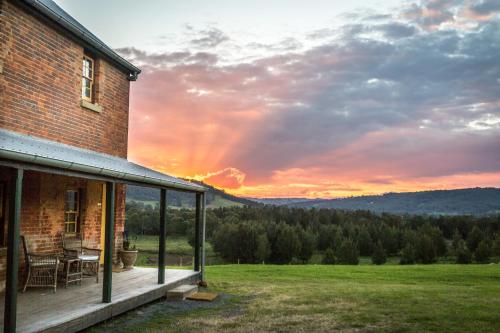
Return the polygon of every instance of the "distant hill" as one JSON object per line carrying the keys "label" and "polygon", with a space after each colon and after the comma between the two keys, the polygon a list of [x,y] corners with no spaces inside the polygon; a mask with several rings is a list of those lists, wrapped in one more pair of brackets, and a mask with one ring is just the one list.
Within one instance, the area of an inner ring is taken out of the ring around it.
{"label": "distant hill", "polygon": [[365,196],[354,197],[338,199],[321,199],[290,203],[286,206],[308,208],[330,208],[352,210],[368,210],[376,212],[406,213],[413,214],[456,215],[466,214],[481,215],[500,213],[500,189],[496,188],[472,188],[468,189],[446,190],[399,193],[389,193],[381,195]]}
{"label": "distant hill", "polygon": [[[483,215],[500,213],[500,188],[478,188],[397,193],[389,193],[381,195],[363,196],[338,199],[275,198],[243,198],[232,195],[202,182],[196,182],[209,188],[207,195],[207,205],[211,208],[239,206],[254,206],[263,204],[304,208],[327,208],[351,210],[369,210],[375,212],[385,212],[405,214],[460,215],[464,214],[477,215]],[[154,205],[159,201],[159,190],[129,185],[127,189],[127,201],[138,201]],[[168,191],[168,204],[177,207],[195,207],[195,195],[189,193],[173,191]]]}
{"label": "distant hill", "polygon": [[[239,206],[249,205],[250,206],[255,206],[260,204],[254,201],[234,196],[214,187],[202,182],[192,181],[208,188],[207,197],[207,206],[211,208]],[[159,189],[127,185],[127,201],[137,201],[153,205],[159,202],[160,193]],[[195,207],[195,195],[191,193],[181,192],[171,190],[173,191],[168,191],[167,198],[168,203],[170,206],[181,207]]]}
{"label": "distant hill", "polygon": [[279,206],[286,205],[290,205],[296,203],[305,203],[311,201],[315,201],[318,199],[298,198],[247,198],[250,200],[260,203],[270,205],[275,205]]}

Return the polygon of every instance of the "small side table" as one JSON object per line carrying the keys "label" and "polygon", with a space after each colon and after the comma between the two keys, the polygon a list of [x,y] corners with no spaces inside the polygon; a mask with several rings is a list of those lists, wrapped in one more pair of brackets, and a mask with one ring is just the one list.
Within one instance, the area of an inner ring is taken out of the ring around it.
{"label": "small side table", "polygon": [[83,273],[82,272],[82,260],[78,258],[72,257],[60,257],[60,261],[63,265],[63,269],[61,273],[61,281],[65,283],[65,288],[67,288],[68,284],[74,282],[78,282],[81,286],[82,277]]}

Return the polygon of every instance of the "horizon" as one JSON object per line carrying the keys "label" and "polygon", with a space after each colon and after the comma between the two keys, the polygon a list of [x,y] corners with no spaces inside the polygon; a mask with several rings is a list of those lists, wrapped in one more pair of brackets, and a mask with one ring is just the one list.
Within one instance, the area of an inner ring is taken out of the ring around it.
{"label": "horizon", "polygon": [[[489,189],[494,190],[500,190],[500,187],[489,186],[479,187],[481,186],[475,187],[458,188],[450,189],[437,189],[413,191],[398,192],[392,191],[384,192],[373,194],[355,195],[355,194],[343,197],[327,198],[316,197],[312,198],[304,197],[291,197],[287,196],[277,197],[265,197],[239,196],[225,190],[224,188],[198,181],[203,185],[208,185],[212,187],[216,190],[222,191],[227,194],[232,195],[244,199],[266,200],[267,199],[271,200],[288,199],[315,200],[331,200],[346,199],[362,197],[371,196],[383,196],[389,194],[397,194],[420,193],[426,192],[447,191],[452,191],[475,190],[485,190]],[[184,178],[187,180],[192,181],[196,181],[196,180]]]}
{"label": "horizon", "polygon": [[[356,196],[500,186],[500,33],[500,4],[495,1],[350,1],[257,1],[250,3],[188,1],[184,2],[156,1],[141,4],[131,1],[110,1],[99,3],[100,11],[95,11],[96,1],[55,0],[61,7],[124,57],[142,69],[138,81],[132,83],[130,92],[129,159],[174,176],[203,181],[236,196],[259,198],[303,198],[330,199]],[[134,17],[124,24],[122,17]]]}

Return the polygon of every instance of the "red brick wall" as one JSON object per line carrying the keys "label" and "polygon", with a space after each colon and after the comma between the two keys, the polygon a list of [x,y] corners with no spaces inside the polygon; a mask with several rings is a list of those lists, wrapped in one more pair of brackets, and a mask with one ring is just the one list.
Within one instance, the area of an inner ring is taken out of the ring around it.
{"label": "red brick wall", "polygon": [[118,261],[117,256],[118,251],[122,249],[123,241],[123,233],[125,229],[126,215],[125,205],[126,203],[126,185],[122,184],[117,184],[116,187],[115,215],[115,234],[114,261],[116,262]]}
{"label": "red brick wall", "polygon": [[[102,196],[103,183],[98,181],[26,171],[24,175],[21,215],[21,234],[28,236],[33,250],[40,253],[47,253],[62,252],[62,243],[61,234],[64,230],[64,212],[65,190],[80,189],[84,203],[81,207],[81,228],[86,246],[100,248],[101,240]],[[122,248],[122,236],[125,220],[125,185],[118,185],[116,191],[115,214],[115,232],[114,261],[117,261],[116,252]],[[5,260],[6,252],[0,249],[0,291],[4,290],[5,272]],[[6,181],[11,185],[11,178],[9,169],[0,167],[0,180]],[[21,250],[20,264],[21,268],[20,277],[24,277],[24,254]]]}
{"label": "red brick wall", "polygon": [[[101,113],[81,107],[81,83],[82,59],[85,51],[82,46],[56,29],[53,25],[10,0],[0,0],[0,128],[45,138],[79,147],[126,158],[127,153],[129,92],[129,82],[126,74],[103,59],[95,57],[95,102],[103,107]],[[21,221],[21,233],[29,236],[37,252],[52,252],[61,250],[61,233],[64,229],[64,190],[75,187],[84,188],[86,204],[82,213],[82,229],[87,246],[100,247],[102,186],[102,182],[31,172],[26,172],[23,190]],[[125,219],[125,185],[117,185],[115,217],[115,252],[121,248]],[[0,292],[5,278],[5,251],[0,248]],[[10,180],[9,169],[0,167],[0,179]]]}
{"label": "red brick wall", "polygon": [[57,30],[50,24],[8,0],[0,1],[1,6],[0,23],[0,72],[0,128],[11,130],[122,157],[127,157],[128,108],[129,104],[129,82],[126,74],[103,59],[96,58],[96,72],[95,101],[104,108],[100,113],[81,107],[81,82],[83,47]]}

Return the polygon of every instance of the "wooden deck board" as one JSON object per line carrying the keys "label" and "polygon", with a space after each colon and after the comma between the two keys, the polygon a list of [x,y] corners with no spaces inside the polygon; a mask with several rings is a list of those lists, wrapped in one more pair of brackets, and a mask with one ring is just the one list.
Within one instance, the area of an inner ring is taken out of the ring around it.
{"label": "wooden deck board", "polygon": [[[165,284],[157,285],[157,269],[151,268],[135,268],[131,270],[113,274],[112,303],[105,304],[101,302],[102,294],[102,278],[98,284],[92,279],[87,279],[83,281],[81,286],[77,285],[70,285],[66,290],[64,287],[58,288],[55,294],[49,289],[28,289],[26,293],[18,293],[17,326],[17,332],[74,332],[90,326],[136,307],[147,303],[164,296],[167,290],[174,288],[178,285],[193,282],[197,279],[199,273],[188,270],[167,270]],[[3,300],[1,301],[0,310],[3,315]],[[3,316],[1,316],[2,324],[3,328]]]}

